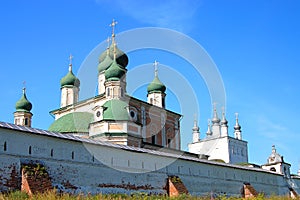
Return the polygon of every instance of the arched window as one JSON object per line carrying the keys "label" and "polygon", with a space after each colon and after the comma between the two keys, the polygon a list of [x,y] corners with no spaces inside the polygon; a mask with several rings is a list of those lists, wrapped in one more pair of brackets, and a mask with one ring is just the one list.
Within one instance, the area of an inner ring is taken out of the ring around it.
{"label": "arched window", "polygon": [[72,151],[72,159],[74,159],[74,151]]}
{"label": "arched window", "polygon": [[32,151],[32,147],[30,145],[29,147],[29,155],[31,155]]}

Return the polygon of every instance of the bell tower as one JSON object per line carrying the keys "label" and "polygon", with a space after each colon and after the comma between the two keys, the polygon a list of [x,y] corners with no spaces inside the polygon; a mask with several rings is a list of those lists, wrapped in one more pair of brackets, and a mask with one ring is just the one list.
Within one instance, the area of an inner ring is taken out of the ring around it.
{"label": "bell tower", "polygon": [[152,82],[148,85],[147,90],[148,91],[147,98],[148,100],[146,101],[150,104],[160,107],[165,108],[165,99],[166,93],[165,95],[166,86],[159,80],[158,75],[158,71],[157,67],[159,63],[155,60],[154,64],[153,64],[155,68],[155,76]]}

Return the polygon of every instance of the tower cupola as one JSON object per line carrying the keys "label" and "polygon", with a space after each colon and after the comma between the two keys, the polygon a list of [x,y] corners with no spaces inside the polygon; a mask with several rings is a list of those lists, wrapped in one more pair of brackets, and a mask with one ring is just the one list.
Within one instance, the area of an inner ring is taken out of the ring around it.
{"label": "tower cupola", "polygon": [[34,115],[30,112],[32,108],[32,103],[27,99],[26,94],[26,90],[24,86],[23,91],[23,93],[20,99],[20,100],[17,101],[15,106],[16,110],[14,113],[14,122],[16,125],[20,125],[24,126],[31,127],[31,123],[32,115]]}
{"label": "tower cupola", "polygon": [[152,82],[148,85],[147,89],[148,95],[147,94],[148,99],[148,103],[155,105],[159,107],[165,108],[165,96],[166,96],[165,92],[166,90],[166,86],[159,80],[158,75],[158,68],[157,70],[158,63],[156,60],[153,65],[154,65],[155,69],[155,76]]}
{"label": "tower cupola", "polygon": [[158,63],[157,61],[154,62],[155,68],[155,76],[152,82],[148,85],[147,90],[148,94],[154,92],[159,92],[164,93],[166,90],[166,86],[162,83],[158,77],[158,71],[157,67]]}
{"label": "tower cupola", "polygon": [[69,56],[70,64],[69,62],[69,67],[67,75],[62,78],[60,82],[61,86],[61,107],[64,107],[78,102],[79,96],[79,92],[80,80],[73,74],[72,67],[72,62],[73,56],[71,55]]}
{"label": "tower cupola", "polygon": [[23,93],[21,98],[17,101],[15,106],[16,110],[17,111],[30,112],[32,108],[32,103],[27,99],[26,94],[26,89],[24,86],[23,91]]}
{"label": "tower cupola", "polygon": [[68,86],[72,86],[79,87],[80,85],[80,80],[73,74],[72,69],[72,58],[73,58],[71,54],[70,56],[70,60],[69,69],[67,75],[63,77],[60,81],[61,87]]}

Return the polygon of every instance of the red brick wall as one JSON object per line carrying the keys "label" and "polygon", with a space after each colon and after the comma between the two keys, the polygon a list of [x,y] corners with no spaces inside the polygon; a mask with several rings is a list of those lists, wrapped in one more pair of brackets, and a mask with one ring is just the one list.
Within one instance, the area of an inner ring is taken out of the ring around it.
{"label": "red brick wall", "polygon": [[27,194],[31,195],[34,193],[42,193],[53,188],[51,182],[49,175],[43,165],[27,164],[29,165],[23,165],[22,168],[22,178],[21,191],[25,191]]}

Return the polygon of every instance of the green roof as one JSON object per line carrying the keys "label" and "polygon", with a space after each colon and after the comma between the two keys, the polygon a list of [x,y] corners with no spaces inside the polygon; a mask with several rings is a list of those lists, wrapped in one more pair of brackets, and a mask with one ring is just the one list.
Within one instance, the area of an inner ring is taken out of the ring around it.
{"label": "green roof", "polygon": [[101,72],[109,68],[111,65],[113,61],[108,54],[107,54],[104,60],[98,64],[98,72]]}
{"label": "green roof", "polygon": [[148,93],[156,92],[160,92],[164,93],[166,89],[166,86],[161,82],[157,76],[155,76],[154,80],[148,85],[147,89]]}
{"label": "green roof", "polygon": [[124,69],[114,60],[112,64],[110,66],[105,72],[105,78],[107,81],[112,80],[117,80],[121,79],[121,78],[126,72],[126,70]]}
{"label": "green roof", "polygon": [[16,111],[29,112],[31,111],[32,107],[32,106],[31,102],[29,102],[26,96],[25,87],[23,90],[23,94],[21,98],[17,101],[15,106],[16,110]]}
{"label": "green roof", "polygon": [[89,124],[93,122],[93,115],[92,113],[84,112],[74,112],[65,115],[54,121],[51,125],[48,130],[51,131],[55,132],[68,133],[88,133]]}
{"label": "green roof", "polygon": [[78,87],[80,86],[80,82],[78,78],[73,74],[72,70],[69,70],[69,71],[66,76],[63,77],[60,82],[61,86],[61,87],[69,85]]}
{"label": "green roof", "polygon": [[[123,69],[124,67],[125,69],[128,64],[128,56],[116,46],[116,59],[117,63],[123,67]],[[114,44],[111,44],[109,48],[109,56],[113,61],[114,57]],[[107,50],[103,52],[99,57],[99,63],[103,62],[107,54]]]}
{"label": "green roof", "polygon": [[108,101],[103,104],[104,109],[103,116],[103,120],[113,120],[117,121],[119,120],[123,120],[127,121],[130,120],[128,110],[128,103],[125,102],[120,100],[114,99]]}

